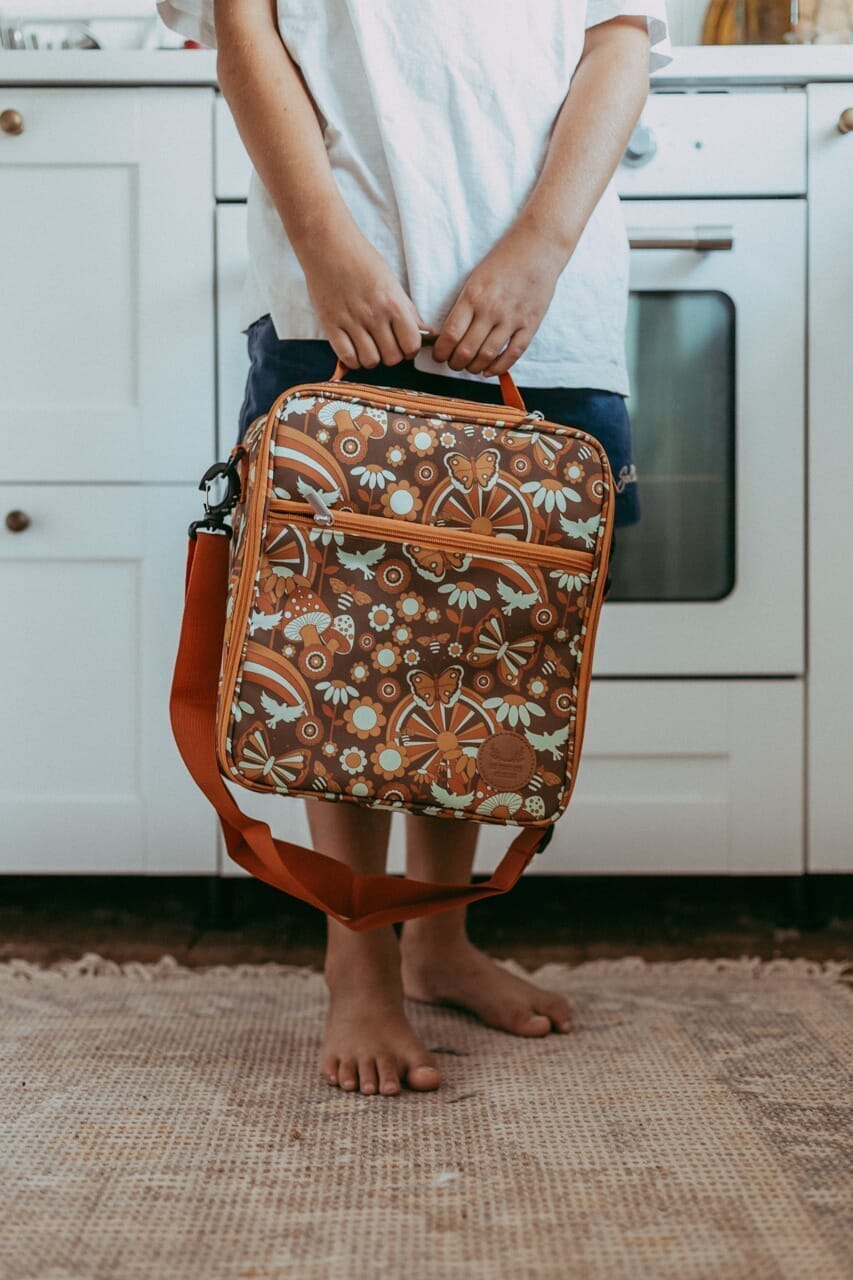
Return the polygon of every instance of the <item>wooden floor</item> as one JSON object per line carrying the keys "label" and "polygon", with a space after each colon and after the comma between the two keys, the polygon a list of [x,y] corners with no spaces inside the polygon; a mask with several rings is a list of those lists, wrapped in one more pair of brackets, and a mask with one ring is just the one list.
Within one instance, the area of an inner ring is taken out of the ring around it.
{"label": "wooden floor", "polygon": [[[586,959],[638,955],[652,961],[698,956],[781,956],[853,960],[853,877],[765,878],[550,877],[530,876],[508,894],[471,908],[468,927],[473,940],[496,956],[511,957],[531,969],[550,961],[578,963]],[[44,965],[93,951],[117,960],[153,960],[168,952],[184,965],[275,961],[321,966],[325,931],[324,916],[257,881],[245,879],[8,876],[0,879],[0,960],[19,956]]]}

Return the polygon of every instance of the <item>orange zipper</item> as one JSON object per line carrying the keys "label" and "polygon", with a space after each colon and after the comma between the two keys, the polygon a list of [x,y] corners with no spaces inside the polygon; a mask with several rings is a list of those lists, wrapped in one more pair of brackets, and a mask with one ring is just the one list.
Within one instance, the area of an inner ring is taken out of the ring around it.
{"label": "orange zipper", "polygon": [[299,522],[310,522],[322,529],[340,530],[382,539],[468,551],[489,558],[500,557],[506,547],[506,559],[512,561],[534,561],[538,563],[587,571],[591,569],[595,558],[594,553],[560,548],[545,544],[476,534],[466,529],[449,528],[331,509],[331,520],[319,519],[310,504],[281,499],[269,499],[269,512]]}
{"label": "orange zipper", "polygon": [[[431,395],[419,397],[391,387],[381,391],[379,387],[343,382],[312,383],[312,391],[335,393],[336,397],[344,401],[350,399],[383,407],[389,405],[420,412],[417,416],[427,418],[443,411],[456,420],[471,422],[483,420],[487,423],[502,422],[510,429],[527,426],[534,431],[540,430],[545,420],[540,411],[521,410],[513,406]],[[569,434],[599,443],[578,428],[572,428],[548,422],[547,433],[557,435]]]}

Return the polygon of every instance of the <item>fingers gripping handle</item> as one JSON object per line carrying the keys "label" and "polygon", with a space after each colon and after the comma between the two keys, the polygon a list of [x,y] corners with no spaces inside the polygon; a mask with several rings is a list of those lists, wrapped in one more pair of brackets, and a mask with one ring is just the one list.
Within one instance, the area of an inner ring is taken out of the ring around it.
{"label": "fingers gripping handle", "polygon": [[[506,372],[499,375],[499,380],[503,402],[506,406],[517,408],[525,412],[526,407],[518,388],[510,374]],[[338,360],[331,381],[343,380],[346,374],[353,371],[339,359]],[[434,345],[440,334],[430,330],[419,330],[423,345]]]}

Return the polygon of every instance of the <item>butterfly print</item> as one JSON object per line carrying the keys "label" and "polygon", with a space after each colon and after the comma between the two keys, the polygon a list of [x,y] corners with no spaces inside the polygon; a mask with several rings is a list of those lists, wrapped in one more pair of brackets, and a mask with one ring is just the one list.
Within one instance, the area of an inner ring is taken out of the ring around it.
{"label": "butterfly print", "polygon": [[477,668],[496,663],[499,678],[514,688],[518,683],[521,672],[538,656],[542,641],[541,635],[532,634],[519,638],[507,639],[503,617],[499,610],[493,610],[482,619],[475,629],[473,644],[466,656],[468,663]]}
{"label": "butterfly print", "polygon": [[497,449],[489,448],[479,453],[476,457],[468,457],[461,453],[453,452],[445,455],[445,464],[453,486],[468,494],[475,486],[486,491],[492,489],[498,477],[500,455]]}
{"label": "butterfly print", "polygon": [[411,543],[402,545],[402,551],[415,566],[422,576],[436,582],[442,581],[449,570],[461,571],[467,568],[471,558],[461,551],[421,547]]}
{"label": "butterfly print", "polygon": [[436,677],[425,671],[417,669],[407,673],[407,681],[415,701],[420,706],[428,710],[437,705],[452,706],[458,700],[462,685],[464,670],[461,665],[456,664],[447,668]]}

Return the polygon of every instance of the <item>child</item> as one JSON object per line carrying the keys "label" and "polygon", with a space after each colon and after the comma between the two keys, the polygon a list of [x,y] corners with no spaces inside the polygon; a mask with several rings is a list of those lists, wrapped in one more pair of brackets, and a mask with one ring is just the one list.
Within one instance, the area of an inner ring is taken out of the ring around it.
{"label": "child", "polygon": [[[629,251],[620,202],[612,178],[647,97],[649,72],[671,61],[664,0],[277,0],[162,0],[159,13],[175,29],[217,49],[217,78],[254,166],[248,206],[249,270],[244,283],[242,329],[247,332],[250,366],[237,439],[288,385],[329,378],[337,356],[365,382],[499,402],[497,375],[510,369],[528,408],[595,434],[607,450],[616,482],[616,526],[639,520],[626,398],[629,393],[624,351]],[[463,1006],[491,1026],[526,1037],[570,1030],[571,1012],[565,999],[505,971],[468,941],[464,907],[405,922],[399,941],[392,926],[356,933],[329,919],[325,975],[331,998],[319,1069],[328,1083],[366,1094],[435,1089],[441,1081],[437,1064],[406,1019],[403,998]],[[386,811],[322,803],[307,805],[314,844],[364,874],[384,871],[390,815]],[[478,826],[407,814],[407,872],[418,879],[469,882]],[[433,348],[421,347],[419,327],[441,332]]]}

